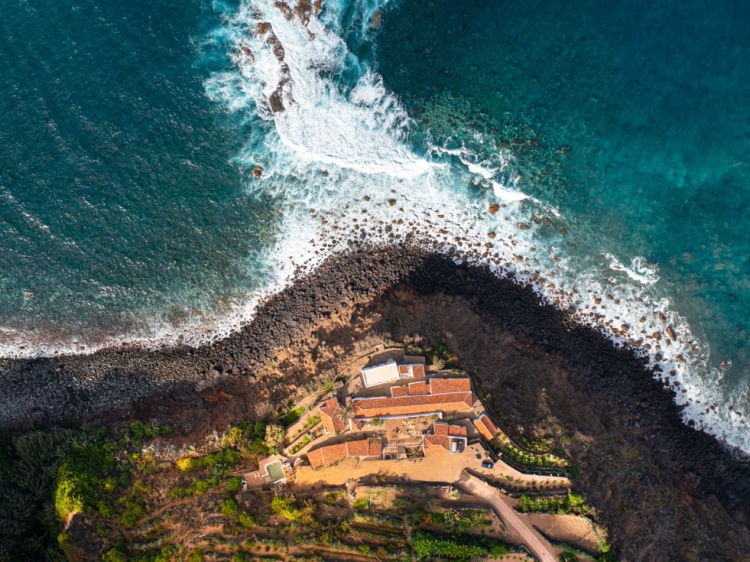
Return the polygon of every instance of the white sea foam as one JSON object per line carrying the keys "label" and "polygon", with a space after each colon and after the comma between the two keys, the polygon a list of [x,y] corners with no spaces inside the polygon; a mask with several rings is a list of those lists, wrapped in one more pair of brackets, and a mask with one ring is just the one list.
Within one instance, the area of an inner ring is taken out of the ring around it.
{"label": "white sea foam", "polygon": [[[334,253],[363,246],[413,242],[441,252],[455,252],[471,263],[486,264],[497,274],[532,286],[541,299],[571,310],[573,319],[601,330],[619,345],[631,346],[661,370],[664,382],[675,386],[686,419],[734,446],[750,452],[747,398],[740,393],[725,394],[720,371],[707,369],[709,350],[693,336],[686,321],[671,306],[659,284],[658,269],[637,256],[626,266],[611,253],[584,257],[565,250],[575,232],[562,234],[565,217],[524,193],[518,179],[511,172],[513,153],[500,151],[490,158],[477,156],[465,148],[433,147],[422,156],[408,142],[412,124],[396,98],[386,90],[380,77],[349,52],[342,38],[344,25],[356,26],[361,37],[371,33],[369,22],[386,1],[359,0],[352,11],[337,3],[327,4],[321,20],[312,12],[306,24],[272,0],[246,0],[215,34],[213,39],[230,42],[235,68],[212,76],[206,83],[207,94],[230,112],[241,112],[255,127],[237,161],[249,167],[262,165],[263,175],[248,181],[248,192],[276,196],[283,213],[272,245],[247,265],[263,272],[265,287],[219,316],[194,318],[178,330],[166,322],[156,322],[148,329],[114,342],[152,347],[182,343],[200,345],[229,335],[251,320],[258,304]],[[19,345],[29,334],[0,334],[0,354],[22,356],[95,351],[100,345],[83,348],[64,341],[20,350]],[[278,92],[285,111],[274,112],[268,100]],[[358,76],[349,87],[336,78],[345,74]]]}

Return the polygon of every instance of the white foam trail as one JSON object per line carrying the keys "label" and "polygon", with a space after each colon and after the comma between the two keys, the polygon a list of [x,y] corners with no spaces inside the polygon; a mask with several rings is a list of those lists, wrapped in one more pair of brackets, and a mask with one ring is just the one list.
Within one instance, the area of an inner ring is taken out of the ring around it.
{"label": "white foam trail", "polygon": [[609,266],[612,270],[625,272],[629,278],[644,284],[653,284],[659,281],[658,268],[655,264],[649,264],[644,258],[639,256],[632,258],[631,263],[631,267],[625,267],[613,254],[605,253],[604,255],[609,262]]}
{"label": "white foam trail", "polygon": [[[370,34],[368,23],[386,2],[362,0],[350,11],[342,4],[328,4],[320,19],[313,10],[306,24],[298,15],[273,0],[246,0],[214,36],[215,41],[230,41],[235,68],[213,76],[206,83],[207,94],[231,112],[240,112],[255,125],[250,140],[236,160],[248,166],[262,165],[263,175],[248,182],[248,192],[275,196],[283,213],[273,244],[247,265],[263,272],[265,287],[216,318],[196,317],[178,329],[165,322],[118,341],[82,349],[65,341],[20,350],[17,334],[5,334],[0,351],[19,356],[90,352],[107,345],[124,343],[149,347],[179,343],[198,346],[229,335],[251,320],[259,304],[334,253],[368,245],[417,243],[439,252],[456,252],[471,263],[486,264],[497,274],[531,285],[542,300],[570,309],[576,321],[598,328],[619,345],[631,346],[662,371],[662,380],[675,386],[685,417],[729,444],[750,452],[746,396],[724,393],[721,372],[707,369],[709,350],[691,334],[689,326],[661,295],[656,268],[635,257],[628,268],[611,255],[582,257],[565,252],[566,240],[575,234],[561,235],[564,216],[523,193],[515,182],[503,183],[513,155],[500,151],[491,159],[482,159],[463,148],[432,147],[424,157],[417,154],[408,143],[411,124],[406,113],[376,74],[349,52],[343,39],[344,16],[359,24],[359,35]],[[335,78],[349,72],[359,77],[350,88]],[[273,110],[273,96],[284,105],[281,112]],[[470,185],[487,187],[478,194],[465,189]]]}

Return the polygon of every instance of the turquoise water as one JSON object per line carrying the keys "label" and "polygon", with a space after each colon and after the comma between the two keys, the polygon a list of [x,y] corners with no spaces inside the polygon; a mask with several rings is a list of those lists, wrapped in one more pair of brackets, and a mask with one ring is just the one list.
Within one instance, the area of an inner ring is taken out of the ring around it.
{"label": "turquoise water", "polygon": [[242,143],[242,132],[205,97],[202,83],[212,66],[212,53],[201,50],[197,42],[218,21],[210,7],[199,1],[164,2],[33,0],[4,6],[0,37],[0,290],[0,324],[5,330],[6,349],[11,351],[26,339],[26,349],[74,340],[91,344],[127,333],[150,335],[168,326],[221,308],[220,301],[242,298],[257,280],[241,260],[251,254],[268,234],[261,221],[271,222],[267,203],[249,198],[241,188],[243,171],[229,162]]}
{"label": "turquoise water", "polygon": [[715,7],[698,1],[650,3],[547,2],[330,0],[322,8],[263,0],[147,2],[33,0],[6,8],[0,38],[0,304],[0,343],[2,354],[26,356],[86,351],[125,341],[167,345],[180,341],[195,345],[226,335],[251,319],[255,304],[334,252],[367,245],[419,240],[439,251],[453,250],[535,287],[540,297],[577,310],[576,317],[641,350],[677,388],[687,417],[730,443],[750,450],[746,415],[750,360],[746,348],[750,240],[746,231],[749,198],[750,94],[750,8],[737,1]]}

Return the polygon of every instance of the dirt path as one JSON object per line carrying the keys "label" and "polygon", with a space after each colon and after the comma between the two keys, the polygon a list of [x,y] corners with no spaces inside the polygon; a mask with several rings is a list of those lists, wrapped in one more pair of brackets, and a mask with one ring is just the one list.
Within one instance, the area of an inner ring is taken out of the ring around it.
{"label": "dirt path", "polygon": [[540,562],[556,562],[557,558],[553,555],[550,545],[535,532],[523,523],[512,507],[503,502],[493,488],[467,473],[463,472],[460,479],[456,481],[456,486],[474,495],[484,499],[491,505],[508,529],[514,531],[520,535],[529,549]]}

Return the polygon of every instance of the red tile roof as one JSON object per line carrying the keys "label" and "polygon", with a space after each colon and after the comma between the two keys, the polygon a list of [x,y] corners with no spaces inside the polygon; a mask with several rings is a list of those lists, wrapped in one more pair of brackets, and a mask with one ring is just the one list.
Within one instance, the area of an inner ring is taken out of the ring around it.
{"label": "red tile roof", "polygon": [[352,441],[347,443],[348,455],[351,456],[367,456],[369,451],[368,440],[361,440],[357,441]]}
{"label": "red tile roof", "polygon": [[382,443],[379,441],[370,441],[369,446],[369,456],[380,456],[382,452]]}
{"label": "red tile roof", "polygon": [[362,440],[353,441],[331,445],[321,447],[307,454],[308,460],[313,468],[318,468],[332,464],[348,457],[363,456],[380,456],[382,447],[378,440],[360,439]]}
{"label": "red tile roof", "polygon": [[434,423],[434,431],[436,435],[452,436],[459,437],[467,437],[467,432],[466,428],[460,425],[452,425],[445,423]]}
{"label": "red tile roof", "polygon": [[445,436],[437,435],[425,435],[424,440],[424,445],[426,450],[435,447],[442,447],[447,450],[450,450],[449,438]]}
{"label": "red tile roof", "polygon": [[436,394],[458,392],[471,390],[471,383],[469,378],[431,378],[429,382],[431,390],[431,394]]}
{"label": "red tile roof", "polygon": [[417,365],[413,365],[412,370],[413,368],[413,374],[414,378],[420,379],[424,379],[425,377],[425,370],[424,365],[418,364]]}
{"label": "red tile roof", "polygon": [[359,417],[382,417],[413,414],[435,412],[454,412],[469,411],[473,403],[473,394],[469,392],[457,392],[448,394],[432,395],[421,395],[413,396],[373,398],[353,400],[355,415]]}
{"label": "red tile roof", "polygon": [[346,424],[341,419],[338,413],[339,403],[336,398],[331,398],[322,405],[320,407],[320,412],[326,416],[323,418],[324,425],[330,432],[337,433],[342,431],[346,428]]}
{"label": "red tile roof", "polygon": [[405,375],[409,374],[409,366],[407,365],[398,365],[399,373]]}
{"label": "red tile roof", "polygon": [[410,394],[410,388],[407,386],[392,386],[391,389],[391,396],[393,397],[406,396]]}
{"label": "red tile roof", "polygon": [[492,441],[499,433],[499,431],[495,425],[485,413],[483,413],[473,422],[475,426],[484,439],[488,441]]}
{"label": "red tile roof", "polygon": [[408,390],[409,394],[414,395],[423,395],[430,394],[430,390],[428,384],[423,381],[416,382],[408,384]]}

